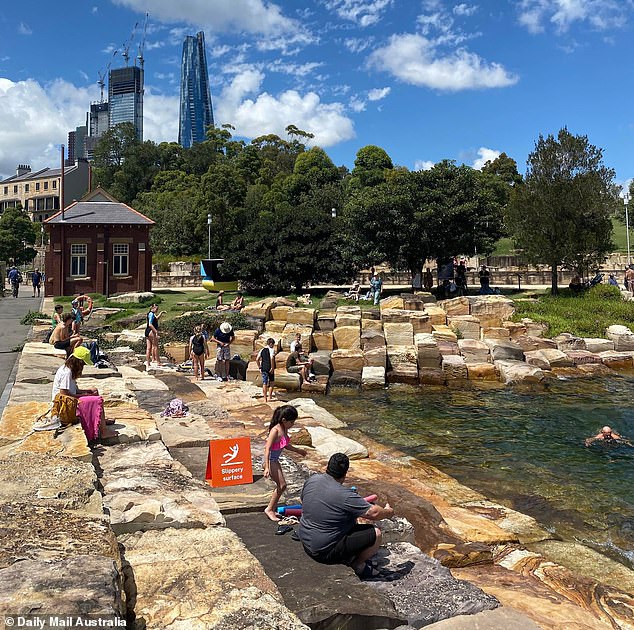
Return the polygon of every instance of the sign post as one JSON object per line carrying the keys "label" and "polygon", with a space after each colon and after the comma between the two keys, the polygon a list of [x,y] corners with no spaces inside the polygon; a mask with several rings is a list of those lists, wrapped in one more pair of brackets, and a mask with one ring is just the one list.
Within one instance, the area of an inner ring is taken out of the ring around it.
{"label": "sign post", "polygon": [[248,436],[243,438],[211,440],[209,444],[208,458],[205,479],[211,487],[222,487],[236,485],[253,483],[250,441]]}

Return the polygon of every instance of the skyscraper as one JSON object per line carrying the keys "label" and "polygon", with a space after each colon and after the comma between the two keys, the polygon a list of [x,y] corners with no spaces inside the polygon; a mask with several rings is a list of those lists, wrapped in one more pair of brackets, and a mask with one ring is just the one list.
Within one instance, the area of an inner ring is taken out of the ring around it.
{"label": "skyscraper", "polygon": [[195,37],[187,36],[183,44],[181,71],[179,134],[179,142],[183,147],[188,148],[194,144],[204,141],[207,128],[214,125],[212,105],[209,85],[204,35],[201,30]]}
{"label": "skyscraper", "polygon": [[141,142],[143,138],[143,82],[144,72],[142,68],[134,66],[110,70],[108,91],[109,97],[109,128],[124,122],[129,122],[134,125],[137,137]]}

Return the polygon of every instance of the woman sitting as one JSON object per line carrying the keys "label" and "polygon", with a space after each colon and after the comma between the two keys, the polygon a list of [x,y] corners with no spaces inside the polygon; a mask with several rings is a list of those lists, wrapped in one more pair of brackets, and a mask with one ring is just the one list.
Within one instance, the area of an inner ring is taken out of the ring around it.
{"label": "woman sitting", "polygon": [[234,311],[241,311],[244,306],[244,298],[242,293],[238,292],[231,304],[230,309]]}
{"label": "woman sitting", "polygon": [[69,357],[76,347],[80,346],[82,342],[82,337],[76,334],[72,334],[71,327],[74,319],[72,313],[64,313],[61,318],[61,322],[57,324],[50,337],[49,343],[59,350],[66,350],[66,356]]}
{"label": "woman sitting", "polygon": [[58,393],[78,399],[77,413],[88,442],[93,442],[103,436],[106,423],[104,411],[103,399],[96,388],[82,390],[77,387],[76,380],[81,377],[85,365],[93,365],[89,350],[82,345],[73,350],[72,354],[57,371],[54,379],[52,391],[52,401]]}

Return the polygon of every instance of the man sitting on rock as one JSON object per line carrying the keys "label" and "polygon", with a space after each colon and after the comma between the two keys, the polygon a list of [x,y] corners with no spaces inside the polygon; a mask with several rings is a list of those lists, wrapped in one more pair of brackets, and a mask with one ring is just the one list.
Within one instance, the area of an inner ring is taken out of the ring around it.
{"label": "man sitting on rock", "polygon": [[362,580],[375,576],[375,570],[368,561],[378,550],[381,544],[381,530],[373,524],[357,524],[358,517],[374,521],[392,517],[394,512],[388,503],[383,507],[369,503],[350,488],[343,486],[349,467],[349,459],[344,453],[336,453],[330,457],[325,474],[313,474],[305,483],[301,493],[302,505],[302,514],[298,531],[298,535],[307,554],[318,562],[325,564],[344,564],[352,567]]}

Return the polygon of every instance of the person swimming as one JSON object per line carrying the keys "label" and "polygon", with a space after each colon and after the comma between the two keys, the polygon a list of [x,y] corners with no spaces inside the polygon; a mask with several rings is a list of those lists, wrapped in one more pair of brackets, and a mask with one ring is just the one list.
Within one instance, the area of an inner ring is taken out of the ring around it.
{"label": "person swimming", "polygon": [[614,445],[618,443],[623,443],[630,446],[634,446],[630,441],[624,438],[606,425],[601,430],[598,434],[585,440],[585,445],[588,446],[597,441],[603,442],[605,444]]}

